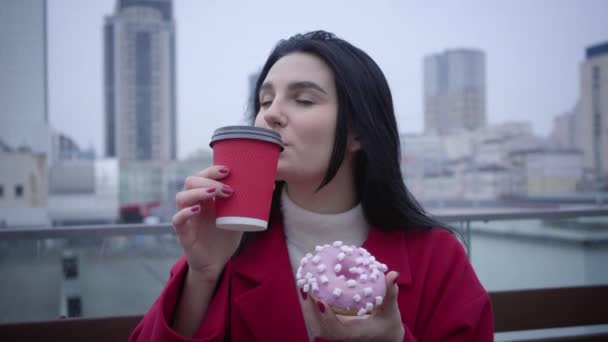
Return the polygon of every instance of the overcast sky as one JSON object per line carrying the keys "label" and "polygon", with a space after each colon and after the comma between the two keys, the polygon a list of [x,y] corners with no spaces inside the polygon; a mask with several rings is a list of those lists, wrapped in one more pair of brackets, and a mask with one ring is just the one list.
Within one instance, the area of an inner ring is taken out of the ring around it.
{"label": "overcast sky", "polygon": [[[466,47],[482,49],[486,52],[487,74],[487,113],[489,124],[515,120],[532,120],[535,131],[543,136],[550,131],[554,116],[572,108],[579,95],[579,65],[584,58],[584,48],[608,40],[608,0],[519,0],[499,1],[477,0],[456,1],[342,0],[338,1],[314,0],[292,2],[283,0],[230,1],[224,0],[174,0],[177,40],[178,152],[180,159],[207,145],[213,130],[222,125],[243,123],[248,89],[248,76],[260,67],[276,42],[295,33],[318,29],[331,31],[363,49],[375,59],[387,76],[393,93],[400,130],[404,132],[421,132],[423,127],[422,86],[422,60],[425,55],[453,48]],[[113,14],[115,0],[48,0],[49,96],[50,121],[53,127],[71,136],[83,147],[93,146],[102,155],[103,131],[102,27],[105,15]]]}

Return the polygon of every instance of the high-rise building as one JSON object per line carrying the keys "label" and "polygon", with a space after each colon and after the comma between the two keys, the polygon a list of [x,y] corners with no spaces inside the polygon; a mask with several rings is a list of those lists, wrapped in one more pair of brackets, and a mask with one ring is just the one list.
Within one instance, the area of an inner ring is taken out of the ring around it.
{"label": "high-rise building", "polygon": [[469,131],[484,127],[486,123],[486,93],[485,56],[484,52],[478,50],[464,49],[455,49],[424,57],[424,100],[425,132],[443,135],[464,131]]}
{"label": "high-rise building", "polygon": [[47,58],[47,5],[45,0],[7,0],[1,3],[0,18],[0,139],[8,146],[15,148],[26,148],[36,153],[42,153],[48,156],[50,152],[50,131],[48,123]]}
{"label": "high-rise building", "polygon": [[553,128],[549,139],[560,149],[573,149],[577,148],[577,130],[579,122],[579,105],[577,104],[572,111],[563,113],[555,117],[553,121]]}
{"label": "high-rise building", "polygon": [[176,158],[177,152],[175,31],[172,10],[172,0],[118,0],[114,15],[106,17],[104,29],[105,103],[105,153],[107,157],[117,157],[121,162],[141,160],[168,161]]}
{"label": "high-rise building", "polygon": [[586,58],[580,67],[580,126],[578,136],[579,148],[584,152],[584,166],[586,173],[590,174],[598,187],[606,187],[608,182],[608,41],[586,48]]}

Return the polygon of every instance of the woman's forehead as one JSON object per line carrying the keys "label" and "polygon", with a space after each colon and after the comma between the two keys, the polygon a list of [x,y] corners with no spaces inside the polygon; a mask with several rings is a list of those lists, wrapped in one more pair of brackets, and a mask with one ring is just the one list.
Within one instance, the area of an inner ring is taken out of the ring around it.
{"label": "woman's forehead", "polygon": [[318,57],[314,55],[306,53],[293,53],[279,59],[270,69],[263,84],[270,84],[276,87],[286,86],[295,82],[313,82],[331,91],[334,85],[334,80],[332,72],[325,62]]}

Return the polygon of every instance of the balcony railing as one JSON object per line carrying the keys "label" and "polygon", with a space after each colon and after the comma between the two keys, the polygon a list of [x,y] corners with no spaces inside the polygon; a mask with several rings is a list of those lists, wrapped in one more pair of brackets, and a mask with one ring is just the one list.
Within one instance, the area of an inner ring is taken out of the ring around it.
{"label": "balcony railing", "polygon": [[[169,267],[182,254],[170,224],[113,225],[14,228],[0,229],[0,270],[6,277],[0,284],[0,339],[18,331],[42,332],[52,335],[52,331],[79,330],[84,334],[109,328],[116,333],[128,331],[159,294],[167,278]],[[608,286],[608,214],[608,207],[582,207],[578,208],[531,210],[479,210],[463,212],[437,212],[436,216],[459,230],[464,238],[472,262],[482,282],[491,293],[495,308],[497,332],[595,324],[608,324]],[[553,302],[568,304],[569,311],[563,309],[561,318],[547,310],[542,314],[551,325],[531,318],[542,308],[549,308]],[[584,327],[573,333],[600,334],[608,332],[607,326]],[[566,320],[569,315],[579,317],[586,312],[594,312],[589,317],[597,317],[600,312],[606,319]],[[584,292],[590,309],[578,306],[573,312],[573,298],[580,298]],[[550,331],[540,334],[523,336],[550,336]]]}

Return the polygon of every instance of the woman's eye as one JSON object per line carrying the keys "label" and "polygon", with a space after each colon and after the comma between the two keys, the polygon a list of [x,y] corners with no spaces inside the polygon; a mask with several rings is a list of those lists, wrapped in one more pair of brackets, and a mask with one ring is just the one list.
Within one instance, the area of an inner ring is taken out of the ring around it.
{"label": "woman's eye", "polygon": [[305,99],[297,99],[295,100],[298,104],[302,105],[307,106],[313,105],[314,103],[313,101]]}
{"label": "woman's eye", "polygon": [[272,103],[272,101],[268,100],[264,101],[261,101],[260,106],[264,108],[265,108],[269,107]]}

